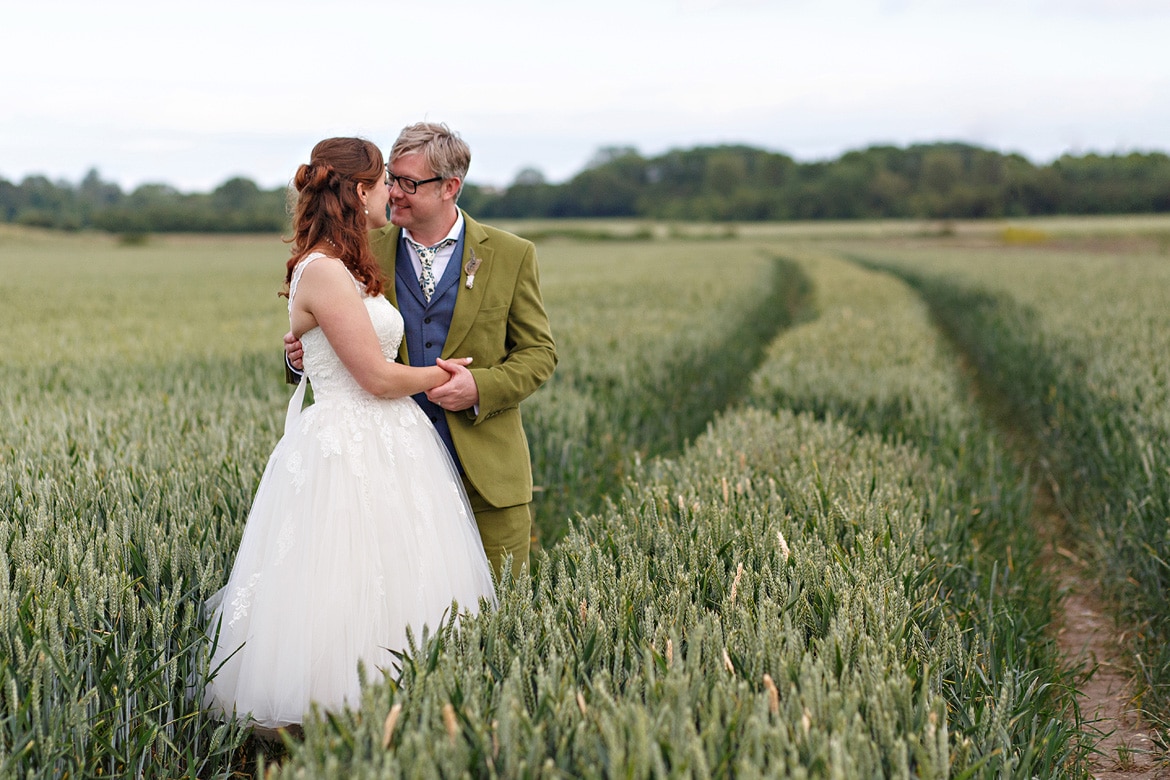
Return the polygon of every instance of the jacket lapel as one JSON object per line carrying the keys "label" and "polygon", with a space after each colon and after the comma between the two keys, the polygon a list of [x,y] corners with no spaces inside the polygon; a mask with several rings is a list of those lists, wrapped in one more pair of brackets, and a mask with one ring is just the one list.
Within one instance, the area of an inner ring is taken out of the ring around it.
{"label": "jacket lapel", "polygon": [[386,280],[382,294],[397,308],[397,292],[396,288],[397,268],[397,250],[402,229],[392,225],[388,225],[381,229],[371,232],[370,236],[372,249]]}
{"label": "jacket lapel", "polygon": [[[452,352],[463,340],[471,328],[484,301],[484,291],[488,284],[493,266],[491,248],[487,241],[487,234],[479,224],[473,220],[464,211],[465,229],[463,252],[460,260],[459,279],[456,302],[443,351],[443,358],[451,358]],[[479,261],[472,289],[467,288],[467,268],[473,254]]]}

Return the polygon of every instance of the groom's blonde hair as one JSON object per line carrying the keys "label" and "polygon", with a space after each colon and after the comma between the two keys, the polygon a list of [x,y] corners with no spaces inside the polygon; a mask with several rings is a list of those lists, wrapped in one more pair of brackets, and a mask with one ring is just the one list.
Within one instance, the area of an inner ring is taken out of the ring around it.
{"label": "groom's blonde hair", "polygon": [[461,192],[470,164],[471,154],[469,146],[453,131],[444,123],[431,123],[421,122],[407,126],[403,129],[392,147],[389,157],[391,165],[396,159],[409,154],[421,153],[429,166],[438,177],[459,179]]}

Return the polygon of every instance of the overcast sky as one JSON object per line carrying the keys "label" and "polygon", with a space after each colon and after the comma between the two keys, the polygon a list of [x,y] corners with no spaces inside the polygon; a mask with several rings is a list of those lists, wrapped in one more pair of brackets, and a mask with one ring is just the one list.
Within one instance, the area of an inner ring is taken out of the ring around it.
{"label": "overcast sky", "polygon": [[267,187],[284,185],[317,140],[330,135],[363,135],[388,149],[401,126],[422,119],[447,122],[473,146],[472,183],[507,185],[523,167],[535,167],[553,182],[577,173],[600,146],[633,146],[646,156],[698,145],[743,143],[812,161],[870,145],[962,140],[1046,162],[1063,153],[1170,151],[1170,0],[577,0],[454,0],[434,1],[216,0],[176,3],[123,0],[5,0],[0,16],[0,176],[16,183],[31,173],[77,182],[91,167],[128,190],[144,182],[165,182],[185,191],[206,191],[239,174]]}

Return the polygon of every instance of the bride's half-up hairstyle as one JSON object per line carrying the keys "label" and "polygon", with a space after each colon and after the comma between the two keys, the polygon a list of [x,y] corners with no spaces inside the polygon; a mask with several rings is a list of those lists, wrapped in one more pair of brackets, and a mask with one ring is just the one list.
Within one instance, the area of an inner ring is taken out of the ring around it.
{"label": "bride's half-up hairstyle", "polygon": [[384,277],[368,245],[366,212],[357,192],[357,184],[361,183],[368,189],[384,185],[386,175],[382,154],[376,145],[362,138],[339,137],[322,140],[312,150],[309,163],[300,165],[291,184],[295,190],[291,242],[292,255],[287,264],[285,296],[295,267],[310,251],[326,246],[330,254],[339,258],[371,296],[382,293]]}

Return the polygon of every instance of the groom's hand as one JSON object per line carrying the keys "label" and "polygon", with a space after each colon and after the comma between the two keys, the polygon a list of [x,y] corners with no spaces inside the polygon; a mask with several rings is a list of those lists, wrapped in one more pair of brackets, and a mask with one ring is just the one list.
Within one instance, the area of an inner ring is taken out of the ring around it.
{"label": "groom's hand", "polygon": [[447,411],[460,411],[471,408],[479,402],[478,389],[473,377],[466,365],[471,362],[470,358],[447,360],[439,358],[435,364],[449,373],[449,378],[447,382],[431,389],[426,394],[428,399]]}
{"label": "groom's hand", "polygon": [[286,360],[291,367],[298,371],[303,371],[303,350],[300,342],[291,331],[284,335],[284,347],[286,355]]}

